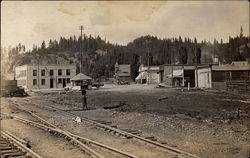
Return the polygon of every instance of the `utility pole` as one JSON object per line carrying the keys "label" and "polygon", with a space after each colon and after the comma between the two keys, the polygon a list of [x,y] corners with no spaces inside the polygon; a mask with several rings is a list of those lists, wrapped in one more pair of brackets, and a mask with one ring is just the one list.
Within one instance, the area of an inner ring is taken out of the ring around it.
{"label": "utility pole", "polygon": [[198,74],[197,70],[198,60],[197,56],[198,50],[197,45],[195,48],[195,88],[198,88]]}
{"label": "utility pole", "polygon": [[147,47],[147,66],[148,64],[147,69],[147,84],[149,84],[150,74],[149,76],[150,62],[150,53],[149,44],[152,42],[147,39],[146,41]]}
{"label": "utility pole", "polygon": [[150,61],[149,56],[149,48],[147,48],[148,56],[148,67],[147,72],[148,70],[147,75],[147,84],[149,84],[149,67],[150,63],[149,59]]}
{"label": "utility pole", "polygon": [[184,75],[184,71],[185,73],[184,68],[184,64],[182,64],[182,68],[183,72],[182,77],[182,88],[184,89],[185,84],[184,79],[185,81]]}
{"label": "utility pole", "polygon": [[80,39],[80,73],[82,73],[82,68],[83,70],[82,66],[83,68],[82,64],[83,60],[82,57],[83,59],[82,48],[82,33],[83,29],[84,29],[82,25],[80,27],[81,34]]}
{"label": "utility pole", "polygon": [[37,69],[38,67],[37,72],[37,76],[38,80],[37,78],[38,89],[40,89],[40,82],[39,71],[40,71],[39,67],[40,63],[40,58],[38,54],[38,62]]}
{"label": "utility pole", "polygon": [[170,55],[171,61],[171,65],[172,77],[171,75],[172,79],[172,85],[171,85],[173,89],[174,86],[173,73],[174,72],[173,67],[173,60],[174,62],[173,58],[174,54],[173,56],[172,45],[170,48]]}

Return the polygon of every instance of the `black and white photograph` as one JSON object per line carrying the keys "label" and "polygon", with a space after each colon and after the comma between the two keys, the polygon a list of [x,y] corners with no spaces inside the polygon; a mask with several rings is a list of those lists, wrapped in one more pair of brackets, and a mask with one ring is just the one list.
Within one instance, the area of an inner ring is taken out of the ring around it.
{"label": "black and white photograph", "polygon": [[43,0],[29,1],[2,0],[1,5],[1,57],[0,140],[0,158],[7,158],[250,158],[250,38],[249,33],[250,9],[249,0],[193,0],[164,0],[154,1],[148,0],[136,1],[132,0],[70,1],[49,1]]}

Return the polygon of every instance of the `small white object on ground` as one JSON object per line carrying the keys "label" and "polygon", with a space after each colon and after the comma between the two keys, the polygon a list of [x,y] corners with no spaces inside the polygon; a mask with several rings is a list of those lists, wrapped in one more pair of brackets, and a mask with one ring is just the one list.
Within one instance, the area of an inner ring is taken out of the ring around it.
{"label": "small white object on ground", "polygon": [[76,122],[80,123],[81,122],[81,118],[77,116],[75,119]]}

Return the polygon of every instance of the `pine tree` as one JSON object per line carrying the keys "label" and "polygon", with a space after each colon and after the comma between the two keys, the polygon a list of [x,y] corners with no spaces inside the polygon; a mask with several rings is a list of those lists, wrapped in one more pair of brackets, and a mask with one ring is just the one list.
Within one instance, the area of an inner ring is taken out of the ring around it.
{"label": "pine tree", "polygon": [[45,50],[46,46],[46,44],[44,40],[43,41],[41,45],[41,50]]}
{"label": "pine tree", "polygon": [[240,32],[240,38],[244,37],[243,36],[243,27],[241,25]]}

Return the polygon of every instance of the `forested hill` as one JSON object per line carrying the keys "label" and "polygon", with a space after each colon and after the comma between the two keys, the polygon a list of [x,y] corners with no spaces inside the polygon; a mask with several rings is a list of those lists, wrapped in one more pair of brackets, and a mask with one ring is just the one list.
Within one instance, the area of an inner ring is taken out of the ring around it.
{"label": "forested hill", "polygon": [[[196,39],[184,38],[180,37],[176,38],[161,39],[153,36],[146,36],[140,37],[129,43],[125,47],[117,44],[112,44],[102,39],[98,35],[97,37],[87,36],[84,35],[82,41],[82,45],[84,68],[84,72],[94,78],[101,77],[113,77],[114,65],[117,61],[120,64],[131,64],[132,76],[133,78],[137,77],[139,65],[142,64],[147,65],[149,60],[150,65],[159,65],[169,63],[185,63],[195,63],[195,54],[201,61],[201,63],[211,63],[214,56],[218,57],[221,62],[228,63],[235,60],[243,60],[247,57],[248,53],[246,52],[240,54],[238,48],[242,45],[249,43],[249,37],[244,37],[242,33],[238,36],[233,38],[229,37],[229,42],[224,44],[222,40],[218,41],[214,39],[213,43],[204,41],[198,43]],[[40,46],[34,45],[32,50],[25,50],[25,46],[21,44],[15,47],[6,49],[6,48],[1,49],[9,56],[7,62],[4,66],[12,72],[14,66],[22,65],[31,63],[50,64],[58,64],[65,63],[77,65],[77,71],[79,71],[80,49],[80,39],[74,36],[67,39],[62,36],[59,41],[50,39],[47,46],[44,40]]]}

